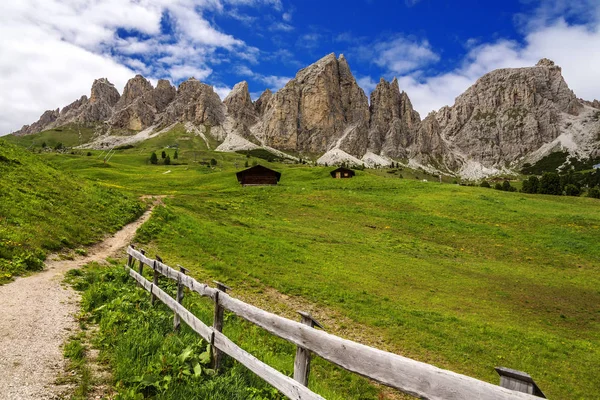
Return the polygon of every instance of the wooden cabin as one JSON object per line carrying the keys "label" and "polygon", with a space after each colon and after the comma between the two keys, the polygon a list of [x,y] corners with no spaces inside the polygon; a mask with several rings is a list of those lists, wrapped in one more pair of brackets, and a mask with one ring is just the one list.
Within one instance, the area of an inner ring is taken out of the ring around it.
{"label": "wooden cabin", "polygon": [[340,168],[334,170],[330,173],[332,178],[337,179],[348,178],[352,178],[355,174],[356,173],[352,170],[344,167],[340,167]]}
{"label": "wooden cabin", "polygon": [[237,173],[236,174],[238,182],[244,186],[259,185],[277,185],[281,177],[281,173],[260,165],[257,165]]}

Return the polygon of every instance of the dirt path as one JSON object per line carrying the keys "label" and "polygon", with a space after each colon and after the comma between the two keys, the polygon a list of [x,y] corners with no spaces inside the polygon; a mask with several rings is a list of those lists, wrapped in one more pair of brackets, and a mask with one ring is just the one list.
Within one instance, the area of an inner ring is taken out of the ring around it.
{"label": "dirt path", "polygon": [[111,256],[120,256],[119,252],[132,240],[136,231],[150,216],[151,209],[135,222],[128,225],[111,237],[88,249],[88,255],[79,257],[73,260],[53,260],[46,263],[47,270],[28,277],[20,278],[9,284],[0,287],[0,400],[49,399],[61,399],[61,389],[53,384],[65,367],[61,346],[69,335],[77,329],[77,324],[73,316],[78,310],[79,295],[69,287],[61,285],[65,272],[93,261],[100,261]]}

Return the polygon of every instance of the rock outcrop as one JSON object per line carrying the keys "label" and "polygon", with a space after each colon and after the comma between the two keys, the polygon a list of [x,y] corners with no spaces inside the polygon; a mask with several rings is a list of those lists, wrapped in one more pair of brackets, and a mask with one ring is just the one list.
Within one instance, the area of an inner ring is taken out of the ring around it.
{"label": "rock outcrop", "polygon": [[369,150],[374,153],[393,158],[407,158],[409,153],[409,147],[413,144],[421,122],[419,114],[413,109],[410,100],[405,92],[400,92],[396,78],[390,83],[381,78],[379,83],[371,94],[370,111]]}
{"label": "rock outcrop", "polygon": [[367,135],[369,114],[367,98],[354,79],[344,57],[336,58],[335,54],[330,54],[308,67],[299,71],[296,76],[280,90],[272,95],[266,106],[262,119],[262,128],[257,135],[261,141],[272,147],[286,151],[313,153],[323,153],[334,148],[339,148],[352,155],[361,156],[366,152],[368,141]]}
{"label": "rock outcrop", "polygon": [[160,127],[165,127],[171,124],[179,122],[191,122],[198,125],[220,126],[225,120],[226,108],[214,90],[212,86],[203,83],[193,78],[191,78],[186,81],[181,83],[173,100],[166,108],[158,121]]}
{"label": "rock outcrop", "polygon": [[552,141],[560,135],[561,114],[578,115],[582,107],[574,94],[568,87],[561,74],[561,69],[549,60],[543,59],[535,67],[497,70],[486,74],[464,93],[458,97],[453,107],[444,107],[435,114],[439,127],[439,132],[444,139],[451,144],[451,148],[465,159],[477,162],[487,168],[505,167]]}
{"label": "rock outcrop", "polygon": [[253,103],[248,89],[248,85],[246,81],[242,81],[234,86],[232,90],[224,101],[227,111],[228,116],[232,119],[230,130],[244,137],[249,137],[251,136],[249,128],[257,123],[259,118],[259,115]]}

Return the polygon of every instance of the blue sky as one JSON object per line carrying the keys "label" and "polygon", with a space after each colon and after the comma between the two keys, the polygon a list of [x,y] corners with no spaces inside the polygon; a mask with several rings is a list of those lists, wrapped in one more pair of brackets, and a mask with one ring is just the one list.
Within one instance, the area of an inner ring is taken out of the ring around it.
{"label": "blue sky", "polygon": [[212,85],[223,99],[236,82],[247,80],[254,99],[266,88],[278,90],[301,68],[332,52],[345,54],[359,83],[368,95],[380,78],[398,77],[401,90],[405,90],[422,116],[445,105],[449,105],[480,76],[496,68],[530,66],[543,57],[551,58],[563,67],[565,78],[576,94],[587,99],[600,98],[600,80],[597,72],[600,65],[600,0],[510,0],[500,1],[450,0],[349,1],[225,0],[21,0],[0,3],[0,93],[0,134],[7,133],[35,120],[45,109],[62,107],[89,91],[93,79],[106,76],[121,91],[127,79],[139,72],[153,81],[164,77],[176,84],[192,76]]}

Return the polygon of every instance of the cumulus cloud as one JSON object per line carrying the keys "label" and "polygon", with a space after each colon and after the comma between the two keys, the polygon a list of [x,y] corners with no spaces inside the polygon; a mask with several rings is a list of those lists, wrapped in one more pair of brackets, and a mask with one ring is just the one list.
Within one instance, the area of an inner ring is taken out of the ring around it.
{"label": "cumulus cloud", "polygon": [[481,76],[495,69],[533,66],[542,58],[550,58],[562,67],[563,76],[571,89],[580,97],[587,99],[600,98],[600,81],[598,77],[597,67],[600,63],[600,27],[591,27],[579,25],[570,25],[563,20],[558,20],[553,25],[544,27],[528,33],[524,39],[524,44],[516,41],[502,40],[493,43],[481,44],[472,48],[465,57],[460,67],[450,72],[434,76],[424,76],[419,73],[408,74],[399,77],[400,88],[408,93],[415,108],[423,115],[447,105],[452,105],[456,97],[463,92]]}
{"label": "cumulus cloud", "polygon": [[404,74],[438,61],[440,57],[432,49],[427,40],[418,40],[400,35],[396,35],[390,39],[382,40],[359,46],[357,52],[359,57],[364,60],[370,60],[376,65],[393,74]]}
{"label": "cumulus cloud", "polygon": [[[257,62],[259,50],[239,39],[218,29],[206,13],[227,14],[228,7],[249,6],[269,6],[281,12],[281,0],[34,0],[0,1],[0,85],[3,95],[0,101],[0,135],[15,130],[25,123],[33,122],[44,110],[66,105],[88,91],[94,78],[107,77],[120,88],[136,73],[142,73],[152,79],[167,78],[176,81],[193,76],[199,79],[207,79],[212,72],[211,65],[216,65],[231,56],[253,63]],[[166,22],[169,30],[164,31]]]}
{"label": "cumulus cloud", "polygon": [[274,91],[278,90],[284,86],[292,79],[291,77],[271,75],[264,75],[253,71],[246,66],[240,66],[236,68],[236,72],[238,75],[250,77],[261,82],[265,83],[270,90]]}

